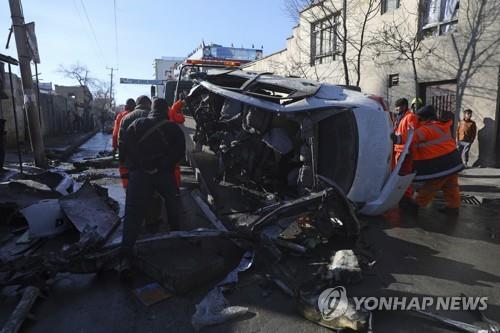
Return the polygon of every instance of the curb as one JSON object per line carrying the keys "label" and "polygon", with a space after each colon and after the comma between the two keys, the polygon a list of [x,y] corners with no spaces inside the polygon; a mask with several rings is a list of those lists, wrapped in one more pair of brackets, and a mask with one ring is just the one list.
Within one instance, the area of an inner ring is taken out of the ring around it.
{"label": "curb", "polygon": [[49,148],[51,147],[46,148],[46,153],[48,158],[52,159],[56,159],[65,160],[71,155],[83,144],[99,132],[99,130],[93,130],[72,143],[68,146],[63,148]]}

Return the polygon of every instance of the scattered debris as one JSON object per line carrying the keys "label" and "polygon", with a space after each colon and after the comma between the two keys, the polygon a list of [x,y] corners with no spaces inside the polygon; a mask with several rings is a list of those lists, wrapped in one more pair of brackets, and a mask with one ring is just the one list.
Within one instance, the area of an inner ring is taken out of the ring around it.
{"label": "scattered debris", "polygon": [[[29,172],[19,173],[13,173],[9,178],[9,182],[17,182],[26,184],[26,185],[41,189],[42,190],[47,190],[49,189],[58,192],[62,195],[66,195],[70,193],[73,185],[73,181],[71,177],[65,172],[57,169],[46,170],[35,168]],[[38,185],[42,184],[46,186]]]}
{"label": "scattered debris", "polygon": [[112,156],[107,156],[105,157],[100,157],[88,159],[85,159],[81,161],[77,161],[73,162],[73,165],[78,169],[91,168],[102,169],[107,168],[118,167],[118,161]]}
{"label": "scattered debris", "polygon": [[334,256],[331,257],[331,262],[327,265],[327,269],[323,276],[324,279],[329,281],[332,280],[339,282],[341,281],[345,284],[351,284],[356,283],[362,280],[362,276],[361,269],[359,265],[358,260],[356,256],[352,250],[341,250],[336,252]]}
{"label": "scattered debris", "polygon": [[342,315],[330,320],[326,320],[324,319],[318,306],[318,301],[319,295],[316,294],[310,295],[301,294],[298,299],[297,305],[300,313],[307,319],[325,327],[336,330],[350,329],[356,331],[363,331],[367,328],[369,321],[370,313],[365,310],[355,310],[354,301],[347,299],[346,312]]}
{"label": "scattered debris", "polygon": [[25,218],[29,226],[29,234],[30,238],[36,238],[54,236],[63,232],[67,229],[68,225],[64,217],[58,199],[49,199],[47,200],[43,200],[37,203],[23,209],[20,212]]}
{"label": "scattered debris", "polygon": [[27,179],[35,181],[46,185],[53,190],[58,192],[62,195],[66,195],[71,192],[73,185],[73,181],[71,177],[66,173],[55,169],[33,174],[24,174],[22,179]]}
{"label": "scattered debris", "polygon": [[184,294],[210,281],[224,273],[224,260],[221,256],[206,250],[199,248],[184,240],[180,240],[172,239],[168,240],[164,239],[162,242],[158,242],[154,250],[149,247],[144,252],[144,249],[138,251],[137,258],[134,263],[141,271],[177,294]]}
{"label": "scattered debris", "polygon": [[78,191],[60,199],[60,205],[65,214],[73,225],[81,232],[88,228],[94,229],[101,239],[106,239],[119,222],[119,218],[115,211],[110,207],[92,184],[86,181]]}
{"label": "scattered debris", "polygon": [[161,285],[156,282],[153,282],[140,287],[133,290],[134,295],[146,306],[148,307],[155,304],[172,297],[173,295],[165,290]]}
{"label": "scattered debris", "polygon": [[291,297],[295,297],[295,294],[292,289],[291,289],[281,280],[277,278],[270,278],[280,290],[281,290],[287,295]]}
{"label": "scattered debris", "polygon": [[40,293],[39,289],[32,286],[28,286],[23,292],[22,298],[13,312],[10,317],[4,325],[0,333],[14,333],[18,332],[22,324],[27,317],[29,317],[29,313],[33,305]]}
{"label": "scattered debris", "polygon": [[30,237],[30,233],[28,229],[26,232],[25,232],[17,239],[16,244],[28,244],[32,242],[32,239]]}
{"label": "scattered debris", "polygon": [[[21,255],[23,251],[11,257],[0,256],[0,286],[15,285],[34,285],[45,287],[49,279],[53,278],[56,274],[65,272],[81,274],[95,273],[105,269],[114,268],[120,253],[119,242],[103,245],[103,241],[99,234],[93,229],[87,228],[81,233],[79,242],[64,246],[62,250],[45,253],[33,253]],[[141,239],[137,241],[136,248],[138,252],[158,250],[165,247],[165,240],[172,239],[181,239],[215,237],[225,237],[230,238],[239,236],[233,232],[223,232],[216,230],[202,230],[170,232]],[[196,276],[192,274],[191,279],[186,282],[179,282],[179,286],[185,286],[194,281],[193,288],[207,281],[202,277]],[[175,247],[171,252],[172,256],[176,254]],[[156,273],[161,273],[161,270],[155,270]],[[179,274],[171,276],[179,278]],[[185,258],[179,257],[178,262]],[[36,244],[29,244],[31,248]],[[218,267],[223,267],[223,262]]]}
{"label": "scattered debris", "polygon": [[60,198],[61,194],[51,189],[47,186],[43,184],[29,180],[24,181],[18,180],[5,183],[0,183],[0,206],[14,207],[17,209],[22,209],[38,202],[43,199]]}
{"label": "scattered debris", "polygon": [[254,252],[248,251],[244,253],[238,266],[232,271],[208,293],[198,305],[196,305],[196,312],[193,314],[191,322],[195,330],[198,331],[204,327],[218,324],[245,316],[249,310],[247,307],[231,306],[224,296],[223,291],[238,281],[238,274],[249,269],[252,266],[254,258]]}
{"label": "scattered debris", "polygon": [[216,325],[245,316],[249,310],[247,307],[235,306],[231,306],[222,293],[220,288],[216,287],[210,291],[200,303],[196,307],[196,311],[192,317],[191,323],[196,332],[207,326]]}
{"label": "scattered debris", "polygon": [[500,332],[500,325],[486,317],[481,313],[483,320],[488,324],[489,328],[485,329],[481,327],[463,322],[451,319],[445,317],[428,311],[420,310],[414,310],[415,313],[426,318],[431,319],[438,322],[465,332],[478,333],[496,333]]}

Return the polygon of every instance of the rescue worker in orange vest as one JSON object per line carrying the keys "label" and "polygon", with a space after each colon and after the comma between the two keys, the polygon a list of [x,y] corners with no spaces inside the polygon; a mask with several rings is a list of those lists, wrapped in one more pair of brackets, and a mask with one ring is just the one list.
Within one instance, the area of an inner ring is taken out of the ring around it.
{"label": "rescue worker in orange vest", "polygon": [[[391,137],[394,143],[393,149],[392,166],[393,170],[396,166],[404,149],[404,148],[409,131],[418,127],[418,118],[408,107],[408,100],[405,98],[399,98],[395,104],[397,115],[395,121],[394,119],[393,133]],[[413,172],[412,161],[410,154],[409,153],[403,162],[400,171],[400,175],[406,175]],[[405,192],[400,204],[401,206],[412,205],[413,188],[411,184]]]}
{"label": "rescue worker in orange vest", "polygon": [[119,112],[116,116],[114,123],[113,131],[112,136],[112,145],[113,151],[115,154],[118,148],[118,135],[123,117],[127,115],[129,112],[133,111],[136,105],[134,99],[130,98],[126,101],[126,103],[123,111]]}
{"label": "rescue worker in orange vest", "polygon": [[[185,105],[186,104],[184,100],[177,100],[171,107],[168,111],[168,119],[173,122],[177,124],[181,125],[185,122],[185,118],[182,112],[182,110]],[[177,189],[179,189],[181,182],[181,172],[179,164],[178,163],[175,167],[174,173],[177,187]]]}
{"label": "rescue worker in orange vest", "polygon": [[[115,155],[118,148],[118,136],[121,124],[123,119],[128,113],[133,111],[136,105],[134,99],[130,98],[126,101],[124,111],[118,113],[115,119],[112,137],[113,156]],[[128,178],[128,170],[121,162],[119,166],[119,171],[122,184],[123,188],[127,188]]]}
{"label": "rescue worker in orange vest", "polygon": [[419,207],[425,207],[432,201],[438,191],[443,191],[443,195],[447,205],[439,209],[440,212],[446,213],[452,215],[458,215],[459,208],[461,203],[458,179],[458,172],[465,169],[456,146],[455,141],[451,134],[452,120],[442,121],[436,120],[436,113],[434,108],[429,105],[416,110],[419,121],[419,125],[415,132],[412,142],[411,149],[411,153],[413,157],[413,163],[416,173],[415,181],[424,181],[423,186],[418,190],[415,202]]}

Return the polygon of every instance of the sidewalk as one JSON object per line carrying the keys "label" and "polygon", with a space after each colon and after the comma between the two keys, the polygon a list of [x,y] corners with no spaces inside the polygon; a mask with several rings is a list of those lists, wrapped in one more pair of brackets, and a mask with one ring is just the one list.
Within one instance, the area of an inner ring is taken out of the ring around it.
{"label": "sidewalk", "polygon": [[[44,139],[46,154],[49,159],[57,159],[64,160],[75,152],[77,148],[87,141],[98,132],[95,130],[90,132],[69,134],[64,136],[51,137]],[[16,147],[11,147],[7,149],[5,159],[5,166],[13,166],[18,164],[18,157]],[[34,159],[29,147],[29,143],[21,147],[22,162],[32,162]]]}
{"label": "sidewalk", "polygon": [[500,168],[471,168],[462,171],[459,175],[459,181],[461,193],[463,194],[476,196],[481,201],[484,199],[500,199]]}

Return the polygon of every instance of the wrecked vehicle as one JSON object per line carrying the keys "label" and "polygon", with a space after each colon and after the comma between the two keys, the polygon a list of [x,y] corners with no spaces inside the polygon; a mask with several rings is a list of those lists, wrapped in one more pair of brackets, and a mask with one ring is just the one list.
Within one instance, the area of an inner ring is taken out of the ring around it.
{"label": "wrecked vehicle", "polygon": [[197,148],[206,147],[216,156],[216,170],[215,181],[219,183],[230,182],[263,194],[275,196],[281,199],[299,198],[332,185],[345,194],[358,212],[368,215],[379,215],[397,204],[413,178],[413,174],[402,176],[398,174],[400,165],[391,173],[392,142],[390,138],[391,126],[389,114],[376,96],[369,95],[340,86],[296,78],[283,77],[269,73],[260,73],[227,68],[203,70],[193,70],[194,65],[187,64],[182,69],[190,72],[194,83],[187,100],[187,108],[192,114],[196,124],[193,140]]}

